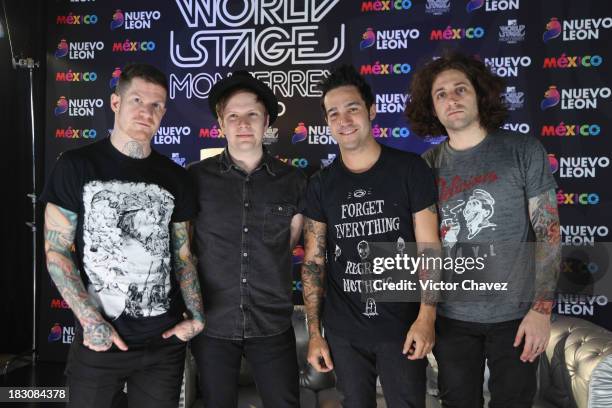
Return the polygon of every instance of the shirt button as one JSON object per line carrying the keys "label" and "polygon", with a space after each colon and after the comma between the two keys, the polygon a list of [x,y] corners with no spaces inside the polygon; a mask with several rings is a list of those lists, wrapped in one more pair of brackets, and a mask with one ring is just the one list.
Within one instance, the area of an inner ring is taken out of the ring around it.
{"label": "shirt button", "polygon": [[246,253],[245,251],[243,254],[243,257],[247,257],[248,255],[247,251]]}
{"label": "shirt button", "polygon": [[242,280],[242,283],[246,283],[247,281],[246,277],[245,279],[244,277]]}
{"label": "shirt button", "polygon": [[278,208],[279,211],[282,211],[283,209],[282,205],[281,207],[280,205]]}
{"label": "shirt button", "polygon": [[245,205],[243,206],[248,208],[249,206],[249,204],[250,203],[246,202],[243,204]]}
{"label": "shirt button", "polygon": [[246,233],[248,232],[248,227],[244,227],[243,231]]}

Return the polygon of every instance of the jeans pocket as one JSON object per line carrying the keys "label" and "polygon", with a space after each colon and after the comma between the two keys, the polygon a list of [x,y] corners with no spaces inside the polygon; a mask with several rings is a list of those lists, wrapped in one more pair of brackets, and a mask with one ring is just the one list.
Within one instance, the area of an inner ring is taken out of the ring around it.
{"label": "jeans pocket", "polygon": [[292,216],[294,215],[296,207],[290,204],[285,203],[265,204],[264,211],[263,241],[267,243],[276,243],[289,242],[290,234],[290,227]]}

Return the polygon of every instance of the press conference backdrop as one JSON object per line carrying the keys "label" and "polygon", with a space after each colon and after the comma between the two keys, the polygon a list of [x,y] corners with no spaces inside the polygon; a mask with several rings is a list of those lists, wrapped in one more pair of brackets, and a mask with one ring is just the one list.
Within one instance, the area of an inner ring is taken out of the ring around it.
{"label": "press conference backdrop", "polygon": [[[208,109],[207,97],[213,83],[235,69],[245,69],[271,86],[279,100],[280,116],[264,138],[270,152],[291,165],[311,171],[332,162],[339,150],[322,117],[316,85],[336,64],[353,63],[374,88],[377,113],[374,123],[374,136],[382,144],[420,153],[445,139],[438,134],[421,139],[412,134],[403,114],[409,80],[416,66],[441,54],[444,49],[458,49],[480,57],[494,72],[508,80],[503,94],[511,113],[504,128],[541,139],[548,151],[551,168],[559,184],[558,197],[564,243],[608,242],[611,224],[610,205],[612,106],[610,83],[612,24],[612,2],[591,0],[426,0],[361,1],[357,0],[181,0],[158,2],[143,0],[118,1],[58,0],[48,3],[46,122],[45,143],[47,175],[59,153],[107,137],[114,123],[108,99],[124,65],[129,62],[151,62],[167,73],[170,85],[168,111],[153,142],[155,148],[182,166],[199,159],[203,149],[224,147],[225,139]],[[62,360],[74,334],[72,314],[45,273],[41,287],[39,345],[41,360]],[[559,292],[555,313],[586,318],[612,329],[612,309],[606,296],[577,297]],[[299,272],[303,247],[294,250],[294,291],[296,303],[302,299]]]}

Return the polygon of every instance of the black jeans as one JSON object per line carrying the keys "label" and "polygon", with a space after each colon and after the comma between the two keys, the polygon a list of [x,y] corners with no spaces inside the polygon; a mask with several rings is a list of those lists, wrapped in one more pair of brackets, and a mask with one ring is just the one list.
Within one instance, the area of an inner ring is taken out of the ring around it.
{"label": "black jeans", "polygon": [[438,381],[442,406],[446,408],[474,408],[483,406],[483,388],[485,361],[486,358],[490,373],[488,385],[491,396],[489,408],[531,408],[537,389],[536,373],[538,364],[538,358],[532,363],[523,363],[520,359],[524,343],[515,348],[513,344],[521,320],[487,324],[461,321],[438,316],[436,323],[436,344],[433,351],[438,364]]}
{"label": "black jeans", "polygon": [[365,340],[348,340],[326,331],[326,338],[331,351],[334,368],[337,379],[336,387],[342,395],[343,407],[349,408],[364,407],[376,407],[376,377],[379,375],[387,407],[392,408],[402,407],[417,408],[425,408],[426,380],[426,373],[427,359],[409,360],[402,353],[404,338],[400,339],[396,342],[380,342],[372,343]]}
{"label": "black jeans", "polygon": [[131,348],[127,351],[121,351],[114,345],[106,352],[96,352],[83,345],[81,340],[77,337],[71,346],[66,367],[67,382],[70,400],[67,407],[81,408],[85,407],[100,408],[112,407],[114,398],[122,391],[126,382],[128,391],[127,399],[129,407],[176,408],[179,402],[184,367],[186,344],[173,335],[170,339],[159,338],[143,346]]}
{"label": "black jeans", "polygon": [[201,334],[192,340],[192,351],[197,363],[200,376],[199,380],[205,408],[227,408],[236,407],[238,402],[238,382],[242,355],[244,355],[253,375],[256,385],[265,407],[299,407],[299,383],[295,336],[293,327],[281,334],[267,337],[247,338],[241,341],[214,338]]}

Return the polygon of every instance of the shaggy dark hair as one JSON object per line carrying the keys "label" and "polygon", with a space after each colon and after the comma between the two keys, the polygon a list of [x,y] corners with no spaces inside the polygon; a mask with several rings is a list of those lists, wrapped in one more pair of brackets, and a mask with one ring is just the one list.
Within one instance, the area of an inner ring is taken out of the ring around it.
{"label": "shaggy dark hair", "polygon": [[125,66],[122,71],[114,92],[117,94],[122,94],[129,86],[133,78],[139,78],[143,80],[160,86],[164,88],[167,95],[168,91],[168,84],[167,79],[164,73],[154,66],[146,63],[132,63]]}
{"label": "shaggy dark hair", "polygon": [[473,57],[454,52],[443,56],[422,66],[413,75],[409,91],[410,97],[405,112],[410,125],[410,129],[416,134],[423,137],[429,135],[447,135],[447,131],[436,116],[431,93],[433,84],[436,78],[441,72],[452,69],[463,72],[467,77],[476,91],[479,118],[481,126],[491,133],[499,128],[508,115],[507,108],[502,101],[501,97],[505,84],[503,79],[495,75],[487,68],[483,62]]}
{"label": "shaggy dark hair", "polygon": [[368,112],[374,101],[374,96],[370,86],[352,65],[344,64],[333,70],[330,75],[325,78],[317,85],[317,89],[321,91],[322,93],[320,100],[322,110],[325,118],[327,117],[324,101],[326,94],[333,89],[343,86],[355,86],[358,90],[365,103]]}

